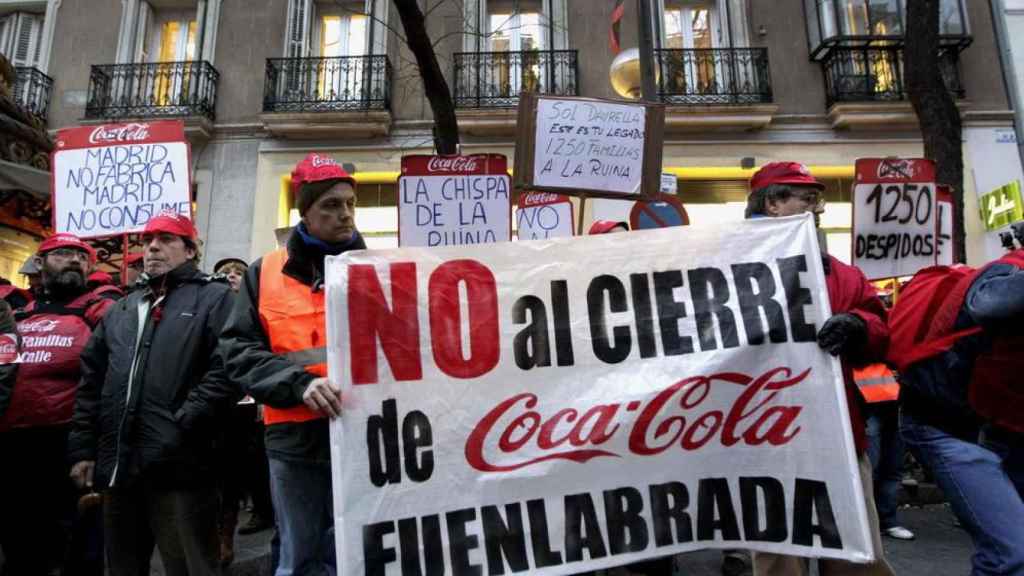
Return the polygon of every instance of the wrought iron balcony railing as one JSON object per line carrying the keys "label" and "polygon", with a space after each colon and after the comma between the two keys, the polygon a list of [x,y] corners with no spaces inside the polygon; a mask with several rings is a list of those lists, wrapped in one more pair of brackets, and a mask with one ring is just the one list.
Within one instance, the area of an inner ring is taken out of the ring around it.
{"label": "wrought iron balcony railing", "polygon": [[679,105],[724,105],[772,103],[772,92],[767,48],[700,48],[696,49],[659,49],[654,52],[658,69],[658,93],[664,103]]}
{"label": "wrought iron balcony railing", "polygon": [[454,95],[456,108],[493,108],[517,106],[521,92],[535,92],[563,96],[578,96],[579,76],[576,50],[543,50],[539,51],[505,52],[475,52],[454,54]]}
{"label": "wrought iron balcony railing", "polygon": [[[909,100],[904,79],[903,49],[899,47],[872,47],[868,48],[834,48],[822,61],[826,84],[827,106],[845,102],[868,102]],[[959,73],[958,51],[954,48],[941,48],[939,55],[940,71],[948,90],[958,99],[965,95]]]}
{"label": "wrought iron balcony railing", "polygon": [[15,102],[23,109],[42,123],[46,123],[52,91],[53,79],[34,67],[16,67],[16,77],[13,94]]}
{"label": "wrought iron balcony railing", "polygon": [[95,65],[91,68],[88,97],[85,114],[87,119],[113,119],[126,118],[200,116],[214,120],[219,72],[207,61],[182,61],[180,62]]}
{"label": "wrought iron balcony railing", "polygon": [[362,110],[384,110],[390,108],[390,86],[391,68],[389,60],[383,55],[366,56],[287,58],[272,58],[267,60],[265,78],[264,101],[263,112],[320,112]]}

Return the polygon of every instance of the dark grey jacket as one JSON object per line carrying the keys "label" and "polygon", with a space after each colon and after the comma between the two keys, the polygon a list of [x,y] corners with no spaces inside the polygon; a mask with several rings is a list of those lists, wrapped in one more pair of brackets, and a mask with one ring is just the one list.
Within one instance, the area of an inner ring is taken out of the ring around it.
{"label": "dark grey jacket", "polygon": [[[82,377],[77,393],[69,447],[69,461],[96,460],[94,483],[97,487],[126,486],[141,479],[149,484],[169,488],[183,488],[210,483],[214,460],[215,418],[241,396],[225,377],[216,351],[219,335],[230,311],[232,300],[228,284],[222,279],[203,274],[190,262],[151,282],[148,288],[131,293],[111,307],[92,335],[82,355]],[[141,338],[137,340],[140,328],[139,309],[144,300],[152,304],[141,325]],[[131,378],[133,363],[137,366]]]}

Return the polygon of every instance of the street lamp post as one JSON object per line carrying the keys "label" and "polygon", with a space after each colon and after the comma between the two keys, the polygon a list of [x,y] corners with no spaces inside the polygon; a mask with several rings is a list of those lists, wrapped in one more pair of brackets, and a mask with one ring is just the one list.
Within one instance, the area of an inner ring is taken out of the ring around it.
{"label": "street lamp post", "polygon": [[655,80],[652,23],[652,12],[650,0],[637,0],[637,10],[639,21],[639,33],[638,37],[641,83],[641,96],[644,101],[652,102],[656,101],[657,91]]}

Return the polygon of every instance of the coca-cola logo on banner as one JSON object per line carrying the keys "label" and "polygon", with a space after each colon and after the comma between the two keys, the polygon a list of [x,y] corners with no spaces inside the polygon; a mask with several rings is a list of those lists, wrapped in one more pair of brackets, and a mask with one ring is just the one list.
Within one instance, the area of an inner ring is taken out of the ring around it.
{"label": "coca-cola logo on banner", "polygon": [[17,337],[13,334],[0,334],[0,364],[8,364],[13,363],[16,361],[18,354]]}
{"label": "coca-cola logo on banner", "polygon": [[148,124],[136,123],[115,127],[110,127],[100,126],[94,129],[90,134],[88,140],[92,144],[101,144],[121,142],[137,142],[144,141],[149,138],[149,128]]}
{"label": "coca-cola logo on banner", "polygon": [[435,156],[430,158],[427,164],[427,169],[429,173],[441,172],[450,173],[473,172],[478,169],[478,158],[469,156],[463,156],[447,157]]}

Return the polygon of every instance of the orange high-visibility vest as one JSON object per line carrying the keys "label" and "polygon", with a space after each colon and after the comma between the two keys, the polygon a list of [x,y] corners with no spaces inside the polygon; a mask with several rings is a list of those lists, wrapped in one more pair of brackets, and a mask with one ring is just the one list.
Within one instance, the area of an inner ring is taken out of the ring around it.
{"label": "orange high-visibility vest", "polygon": [[[263,258],[260,278],[258,312],[272,352],[286,357],[316,376],[327,376],[326,352],[325,298],[323,290],[313,292],[310,287],[284,274],[283,269],[288,253],[283,249],[268,254]],[[302,422],[324,417],[301,404],[295,407],[283,409],[264,406],[264,421],[266,425],[291,422]]]}
{"label": "orange high-visibility vest", "polygon": [[897,400],[899,393],[899,385],[892,371],[885,364],[877,363],[853,371],[854,379],[865,401],[869,403],[877,403]]}

